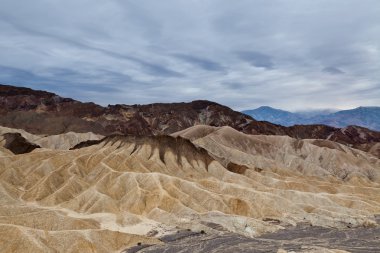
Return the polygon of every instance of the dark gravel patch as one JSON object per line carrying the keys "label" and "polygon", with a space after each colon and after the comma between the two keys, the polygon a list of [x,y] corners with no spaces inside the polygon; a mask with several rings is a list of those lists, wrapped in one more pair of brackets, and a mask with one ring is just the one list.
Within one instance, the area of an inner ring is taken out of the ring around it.
{"label": "dark gravel patch", "polygon": [[175,234],[162,237],[161,240],[166,244],[160,245],[151,245],[145,246],[143,245],[134,247],[125,251],[127,253],[202,253],[208,252],[227,253],[235,252],[246,253],[263,253],[276,252],[280,248],[290,251],[300,251],[302,247],[309,246],[316,246],[333,249],[346,250],[353,253],[380,253],[380,227],[372,228],[366,228],[362,227],[356,228],[348,228],[343,230],[308,225],[310,224],[301,224],[294,227],[288,227],[275,233],[265,235],[255,238],[249,238],[238,234],[226,232],[221,235],[187,231],[180,231]]}

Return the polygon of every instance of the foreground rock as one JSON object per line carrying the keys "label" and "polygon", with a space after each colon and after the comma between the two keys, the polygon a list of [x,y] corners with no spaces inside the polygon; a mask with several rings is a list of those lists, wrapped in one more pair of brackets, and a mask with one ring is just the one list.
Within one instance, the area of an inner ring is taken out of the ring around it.
{"label": "foreground rock", "polygon": [[40,148],[40,146],[30,142],[26,139],[19,133],[5,133],[7,134],[0,135],[0,145],[12,152],[14,154],[22,154],[31,152],[37,148]]}
{"label": "foreground rock", "polygon": [[349,228],[340,230],[332,228],[318,227],[311,226],[308,224],[299,224],[298,226],[286,228],[277,232],[253,238],[249,238],[233,233],[211,234],[184,231],[171,235],[160,238],[163,244],[159,245],[146,245],[136,246],[122,252],[127,253],[163,253],[167,252],[190,253],[201,253],[205,252],[212,253],[228,253],[232,252],[251,253],[265,253],[269,252],[286,253],[294,252],[299,253],[345,253],[349,252],[356,253],[370,253],[379,252],[380,246],[380,228]]}

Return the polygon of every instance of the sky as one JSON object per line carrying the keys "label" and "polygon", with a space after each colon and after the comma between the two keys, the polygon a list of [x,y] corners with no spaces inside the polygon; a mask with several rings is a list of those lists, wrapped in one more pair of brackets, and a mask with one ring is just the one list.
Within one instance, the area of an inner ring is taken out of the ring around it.
{"label": "sky", "polygon": [[160,102],[184,102],[201,99],[211,100],[228,106],[236,110],[252,109],[264,105],[294,111],[299,110],[328,108],[347,109],[362,106],[380,106],[380,0],[236,0],[109,0],[105,1],[83,0],[0,0],[0,83],[9,84],[51,91],[63,96],[85,101],[92,101],[102,105],[115,104],[142,104]]}

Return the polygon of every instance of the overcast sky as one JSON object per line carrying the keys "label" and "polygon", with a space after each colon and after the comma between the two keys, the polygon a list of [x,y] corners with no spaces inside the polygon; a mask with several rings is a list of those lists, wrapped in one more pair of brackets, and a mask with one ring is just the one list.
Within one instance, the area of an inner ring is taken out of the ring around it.
{"label": "overcast sky", "polygon": [[211,0],[109,0],[105,1],[83,0],[0,0],[0,83],[12,84],[47,90],[83,101],[93,101],[103,105],[119,103],[125,104],[188,101],[199,99],[213,100],[239,110],[266,105],[289,110],[300,110],[314,108],[334,108],[345,109],[360,106],[380,106],[380,0],[374,0]]}

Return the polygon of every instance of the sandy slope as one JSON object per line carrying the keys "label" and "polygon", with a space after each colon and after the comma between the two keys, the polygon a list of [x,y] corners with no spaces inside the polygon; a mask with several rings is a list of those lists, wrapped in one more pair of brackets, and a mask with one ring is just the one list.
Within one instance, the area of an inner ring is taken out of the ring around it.
{"label": "sandy slope", "polygon": [[[248,169],[254,169],[266,172],[270,171],[285,175],[294,174],[323,177],[330,177],[343,179],[346,181],[351,179],[356,180],[368,180],[379,182],[380,178],[380,160],[365,152],[350,148],[342,144],[326,140],[302,140],[291,138],[287,136],[278,136],[248,135],[237,131],[230,127],[214,127],[198,125],[172,135],[175,136],[181,136],[190,140],[197,145],[207,150],[219,161],[227,167],[230,163],[230,168],[234,169],[233,164],[244,165]],[[243,167],[239,170],[243,172]]]}
{"label": "sandy slope", "polygon": [[32,143],[35,143],[43,148],[54,149],[67,150],[73,147],[77,144],[84,141],[91,140],[98,140],[104,137],[104,136],[96,134],[90,132],[86,133],[78,133],[70,132],[62,134],[56,135],[45,136],[35,135],[29,133],[21,129],[16,129],[4,127],[0,126],[0,135],[7,133],[19,133],[26,139]]}
{"label": "sandy slope", "polygon": [[[266,137],[242,135],[227,128],[205,128],[200,127],[177,134],[191,139],[196,145],[184,138],[167,136],[145,137],[110,137],[95,145],[75,150],[57,150],[37,149],[30,153],[19,155],[3,153],[0,157],[0,247],[5,252],[118,252],[139,242],[150,243],[160,243],[155,237],[188,228],[197,231],[203,230],[211,234],[221,232],[205,224],[217,224],[226,230],[251,237],[281,229],[284,224],[294,224],[302,221],[317,225],[337,227],[376,226],[372,215],[380,213],[380,188],[378,182],[379,160],[366,154],[331,142],[317,143],[313,140],[300,141],[286,137]],[[374,171],[371,177],[366,174],[370,169]],[[342,169],[349,175],[342,176]]]}

